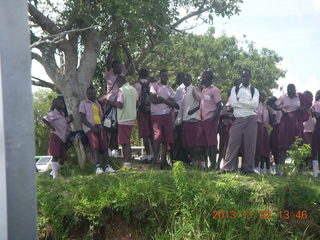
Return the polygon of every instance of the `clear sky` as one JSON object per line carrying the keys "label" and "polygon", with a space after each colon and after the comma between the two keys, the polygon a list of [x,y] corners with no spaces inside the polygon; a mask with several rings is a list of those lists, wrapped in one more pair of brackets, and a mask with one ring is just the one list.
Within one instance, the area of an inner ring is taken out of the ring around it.
{"label": "clear sky", "polygon": [[[240,41],[245,34],[248,40],[256,43],[256,46],[260,48],[265,47],[276,51],[279,55],[283,57],[282,68],[287,70],[286,78],[278,80],[279,85],[285,88],[288,83],[294,83],[298,91],[311,90],[314,94],[320,87],[320,0],[245,0],[241,7],[241,11],[239,16],[232,16],[230,19],[226,18],[214,18],[214,26],[218,35],[224,32],[228,35],[235,35]],[[44,72],[38,64],[33,64],[32,71],[32,75],[44,79],[48,79]],[[205,32],[210,26],[203,24],[192,31],[200,34]],[[279,95],[280,91],[274,91],[275,95]]]}
{"label": "clear sky", "polygon": [[[278,84],[286,89],[287,83],[295,83],[298,92],[309,90],[315,93],[320,87],[320,0],[245,0],[241,6],[241,12],[239,16],[232,16],[230,19],[226,18],[214,18],[214,25],[217,35],[221,35],[222,31],[229,35],[234,35],[240,40],[244,34],[248,40],[256,43],[256,46],[260,48],[265,47],[276,51],[283,59],[281,67],[287,70],[285,79],[279,79]],[[193,30],[194,33],[203,33],[208,29],[208,25],[204,24]],[[275,90],[273,94],[280,95],[279,91]]]}

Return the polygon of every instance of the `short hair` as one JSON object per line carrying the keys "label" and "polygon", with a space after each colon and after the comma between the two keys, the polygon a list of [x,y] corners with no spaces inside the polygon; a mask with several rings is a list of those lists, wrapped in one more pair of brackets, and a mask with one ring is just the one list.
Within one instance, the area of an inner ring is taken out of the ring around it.
{"label": "short hair", "polygon": [[266,104],[269,106],[275,106],[276,100],[277,102],[277,98],[278,97],[272,96],[268,98]]}
{"label": "short hair", "polygon": [[184,76],[192,81],[192,78],[190,74],[184,74],[186,75]]}
{"label": "short hair", "polygon": [[207,80],[212,81],[214,79],[214,75],[213,72],[208,70],[209,71],[205,71],[203,74],[204,78]]}
{"label": "short hair", "polygon": [[92,86],[91,86],[87,88],[86,92],[88,92],[92,90],[96,91],[96,89]]}
{"label": "short hair", "polygon": [[320,91],[319,89],[316,93],[315,98],[316,101],[320,100]]}
{"label": "short hair", "polygon": [[121,64],[119,60],[113,60],[111,65],[113,69],[114,68],[116,67],[116,66]]}
{"label": "short hair", "polygon": [[242,70],[241,73],[241,77],[247,77],[251,78],[251,70],[247,68],[246,68]]}
{"label": "short hair", "polygon": [[149,73],[147,69],[140,69],[139,73],[139,77],[142,78],[148,78],[149,77]]}
{"label": "short hair", "polygon": [[181,79],[183,79],[186,75],[186,74],[182,72],[178,72],[176,78]]}
{"label": "short hair", "polygon": [[290,83],[289,85],[288,83],[287,89],[294,89],[292,88],[296,89],[294,84]]}
{"label": "short hair", "polygon": [[168,70],[164,68],[160,70],[160,74],[164,72],[168,72]]}

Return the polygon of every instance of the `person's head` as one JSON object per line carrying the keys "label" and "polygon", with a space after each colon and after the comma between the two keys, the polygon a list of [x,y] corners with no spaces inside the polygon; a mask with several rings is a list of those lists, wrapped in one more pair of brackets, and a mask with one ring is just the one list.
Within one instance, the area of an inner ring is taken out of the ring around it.
{"label": "person's head", "polygon": [[192,78],[191,75],[187,74],[186,73],[184,80],[184,84],[187,88],[192,82]]}
{"label": "person's head", "polygon": [[262,103],[264,103],[266,99],[266,94],[264,92],[260,91],[259,92],[259,101]]}
{"label": "person's head", "polygon": [[168,82],[169,77],[167,69],[161,69],[159,75],[161,84],[166,85],[167,85],[167,80]]}
{"label": "person's head", "polygon": [[123,86],[126,82],[126,80],[125,76],[121,75],[119,75],[118,77],[117,75],[116,81],[119,88]]}
{"label": "person's head", "polygon": [[114,74],[121,74],[122,70],[121,64],[119,60],[114,60],[112,63],[112,69]]}
{"label": "person's head", "polygon": [[144,69],[141,69],[139,72],[139,78],[142,79],[147,79],[149,77],[149,73],[148,70]]}
{"label": "person's head", "polygon": [[319,89],[316,93],[315,98],[316,101],[319,101],[320,99],[320,91]]}
{"label": "person's head", "polygon": [[269,97],[266,103],[267,105],[271,107],[274,106],[275,106],[276,100],[277,102],[277,97],[273,96],[272,96],[270,97]]}
{"label": "person's head", "polygon": [[288,84],[287,89],[287,93],[289,97],[290,98],[294,98],[296,95],[296,89],[294,84]]}
{"label": "person's head", "polygon": [[182,84],[184,80],[185,76],[186,75],[182,72],[180,72],[176,75],[176,79],[175,83],[178,85]]}
{"label": "person's head", "polygon": [[56,110],[60,111],[64,109],[64,103],[62,99],[60,98],[55,98],[52,102],[52,109],[56,109]]}
{"label": "person's head", "polygon": [[206,87],[210,86],[211,85],[214,78],[213,72],[211,71],[205,71],[202,75],[201,79],[201,83],[200,84],[205,86]]}
{"label": "person's head", "polygon": [[312,92],[311,92],[307,90],[306,91],[305,90],[303,94],[312,101],[313,101],[313,96]]}
{"label": "person's head", "polygon": [[87,96],[88,99],[92,101],[95,101],[96,99],[96,89],[93,87],[89,87],[86,92]]}
{"label": "person's head", "polygon": [[246,87],[248,87],[250,83],[251,75],[251,70],[249,69],[244,69],[243,71],[242,69],[241,76],[241,83]]}

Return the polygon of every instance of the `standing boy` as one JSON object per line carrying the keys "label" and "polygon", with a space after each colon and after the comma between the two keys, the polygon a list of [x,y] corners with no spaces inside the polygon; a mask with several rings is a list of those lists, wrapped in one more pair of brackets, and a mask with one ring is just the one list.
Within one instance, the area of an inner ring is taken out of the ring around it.
{"label": "standing boy", "polygon": [[160,168],[162,169],[169,166],[166,160],[167,144],[174,144],[174,124],[173,113],[172,109],[175,108],[179,109],[178,104],[174,100],[175,95],[171,87],[167,85],[168,77],[168,72],[166,69],[162,69],[159,76],[160,78],[160,83],[151,85],[150,89],[151,97],[150,95],[151,103],[151,119],[153,128],[154,140],[154,161],[158,161],[159,156],[160,143],[162,143],[162,147],[161,160]]}
{"label": "standing boy", "polygon": [[52,105],[53,110],[50,112],[42,119],[44,123],[48,125],[51,130],[50,138],[49,143],[48,155],[53,157],[51,165],[52,167],[52,176],[54,180],[58,175],[58,171],[61,166],[67,158],[67,146],[66,148],[67,137],[70,132],[70,128],[68,124],[73,120],[72,114],[68,116],[70,117],[65,117],[64,112],[64,103],[61,98],[57,98],[53,100]]}
{"label": "standing boy", "polygon": [[138,128],[139,138],[142,138],[145,150],[147,155],[146,158],[149,161],[151,161],[153,157],[152,142],[152,136],[151,113],[150,90],[149,74],[146,69],[141,69],[139,72],[139,82],[135,84],[135,88],[138,94],[139,99],[138,104],[137,120],[138,124]]}
{"label": "standing boy", "polygon": [[82,127],[88,138],[90,147],[93,152],[93,154],[96,166],[96,174],[102,174],[103,170],[99,161],[99,151],[103,152],[103,155],[106,162],[105,168],[105,172],[116,172],[109,163],[108,149],[108,142],[106,133],[102,123],[103,116],[102,109],[99,103],[96,98],[96,91],[93,87],[89,87],[86,92],[88,98],[80,102],[79,110],[81,118],[82,123]]}
{"label": "standing boy", "polygon": [[130,168],[131,168],[131,147],[130,142],[131,138],[132,128],[136,119],[136,105],[138,98],[136,89],[126,82],[125,76],[117,76],[117,82],[119,86],[119,91],[118,96],[116,102],[110,100],[109,103],[117,108],[118,132],[118,144],[122,145],[124,156],[124,166]]}

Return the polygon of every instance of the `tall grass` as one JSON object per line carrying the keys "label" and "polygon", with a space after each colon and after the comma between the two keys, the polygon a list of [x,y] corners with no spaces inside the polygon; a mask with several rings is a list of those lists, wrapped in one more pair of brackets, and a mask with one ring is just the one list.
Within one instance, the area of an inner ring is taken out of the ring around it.
{"label": "tall grass", "polygon": [[[172,171],[159,171],[153,170],[142,172],[119,172],[113,175],[84,175],[92,170],[68,170],[64,173],[66,177],[52,181],[45,175],[39,175],[38,180],[39,234],[41,239],[105,239],[105,234],[111,231],[109,226],[116,215],[123,218],[125,224],[134,226],[139,235],[139,239],[255,239],[320,239],[320,180],[303,176],[281,177],[260,175],[246,176],[236,174],[218,175],[212,172],[186,171],[182,163],[177,163]],[[214,211],[236,211],[238,218],[234,219],[212,219]],[[282,211],[291,211],[291,216],[287,220],[273,212],[269,220],[266,216],[263,211]],[[296,213],[303,210],[307,211],[307,219],[297,218]],[[243,213],[247,213],[246,219]]]}

